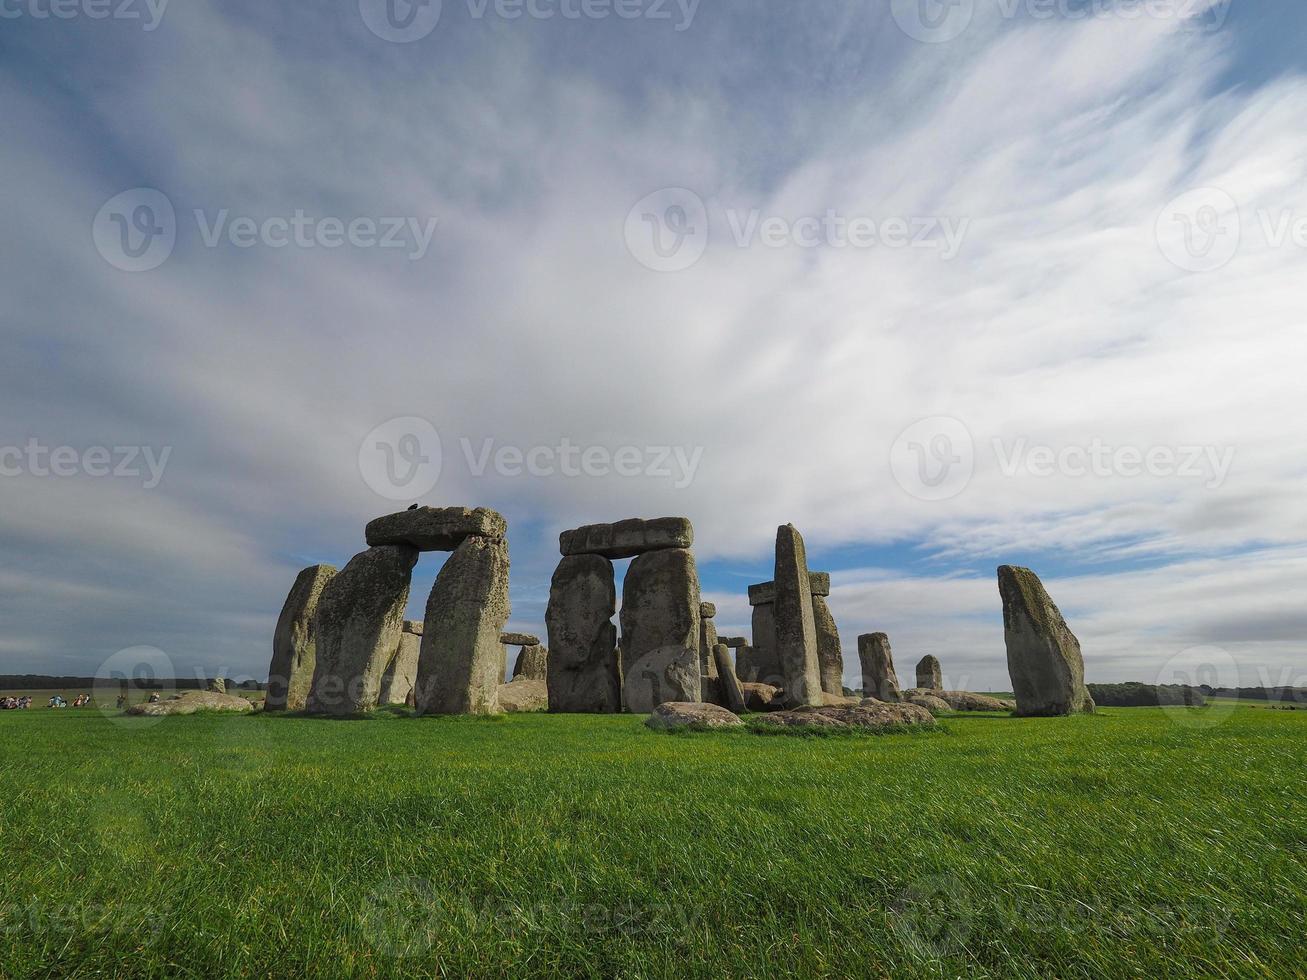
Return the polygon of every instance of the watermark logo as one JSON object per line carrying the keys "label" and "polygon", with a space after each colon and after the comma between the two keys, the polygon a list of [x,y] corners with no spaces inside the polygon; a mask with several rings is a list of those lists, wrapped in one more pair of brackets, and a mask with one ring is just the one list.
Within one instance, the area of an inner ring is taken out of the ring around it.
{"label": "watermark logo", "polygon": [[904,429],[891,446],[889,460],[892,474],[900,487],[912,496],[924,501],[942,501],[956,497],[966,489],[973,475],[975,462],[975,448],[972,436],[966,425],[956,418],[937,416],[919,421]]}
{"label": "watermark logo", "polygon": [[1218,489],[1223,485],[1235,461],[1237,452],[1234,446],[1219,447],[1208,445],[1151,446],[1146,449],[1131,445],[1113,446],[1096,437],[1086,445],[1070,445],[1058,447],[1031,444],[1023,437],[1007,443],[995,438],[992,446],[1001,474],[1008,479],[1025,475],[1038,478],[1065,477],[1133,478],[1142,476],[1202,480],[1207,490]]}
{"label": "watermark logo", "polygon": [[1224,267],[1236,256],[1242,240],[1242,223],[1237,202],[1224,190],[1209,187],[1195,189],[1179,196],[1167,204],[1157,218],[1155,229],[1157,243],[1163,255],[1177,267],[1190,272],[1210,272]]}
{"label": "watermark logo", "polygon": [[76,19],[134,21],[140,22],[144,32],[153,32],[160,23],[170,0],[0,0],[0,19],[69,20]]}
{"label": "watermark logo", "polygon": [[[1157,685],[1181,685],[1198,689],[1205,685],[1214,689],[1239,687],[1239,671],[1237,663],[1229,652],[1218,646],[1195,646],[1180,651],[1168,659],[1157,673],[1156,680]],[[1170,721],[1184,728],[1210,728],[1222,724],[1238,709],[1233,699],[1213,699],[1203,708],[1199,709],[1176,703],[1163,704],[1162,708]]]}
{"label": "watermark logo", "polygon": [[374,35],[383,40],[395,43],[410,43],[423,39],[433,31],[441,18],[443,6],[442,0],[359,0],[359,9],[363,22]]}
{"label": "watermark logo", "polygon": [[892,0],[891,11],[893,18],[899,27],[907,36],[921,42],[934,44],[950,42],[961,36],[971,24],[975,13],[975,0]]}
{"label": "watermark logo", "polygon": [[443,462],[442,444],[438,431],[428,420],[417,417],[399,417],[383,423],[369,432],[358,449],[358,470],[368,487],[385,499],[396,501],[417,500],[431,491],[440,479]]}
{"label": "watermark logo", "polygon": [[365,897],[359,912],[360,926],[369,943],[382,955],[396,959],[420,956],[428,952],[433,944],[437,933],[437,918],[433,911],[440,905],[440,894],[432,882],[421,877],[398,877],[383,881]]}
{"label": "watermark logo", "polygon": [[681,187],[671,187],[656,191],[643,198],[632,207],[625,221],[624,236],[628,251],[641,264],[655,272],[676,272],[689,269],[701,259],[707,247],[709,228],[707,209],[702,199],[694,191]]}
{"label": "watermark logo", "polygon": [[913,883],[903,890],[892,905],[891,927],[906,947],[920,959],[938,959],[962,952],[973,931],[974,912],[971,900],[961,880],[950,874],[936,874]]}
{"label": "watermark logo", "polygon": [[165,446],[158,450],[150,446],[94,446],[82,449],[65,445],[50,447],[35,438],[30,438],[25,445],[0,446],[0,477],[71,478],[77,476],[141,480],[143,489],[152,490],[160,484],[173,447]]}
{"label": "watermark logo", "polygon": [[129,272],[144,272],[158,267],[171,255],[176,243],[177,221],[172,203],[166,195],[154,188],[138,187],[116,195],[102,205],[93,222],[92,233],[95,246],[103,258],[117,269]]}
{"label": "watermark logo", "polygon": [[135,728],[153,726],[162,720],[162,716],[128,715],[124,711],[130,702],[157,695],[157,699],[162,700],[176,693],[175,679],[176,671],[174,663],[165,652],[154,646],[142,645],[119,650],[99,665],[93,679],[93,702],[98,711],[116,725]]}

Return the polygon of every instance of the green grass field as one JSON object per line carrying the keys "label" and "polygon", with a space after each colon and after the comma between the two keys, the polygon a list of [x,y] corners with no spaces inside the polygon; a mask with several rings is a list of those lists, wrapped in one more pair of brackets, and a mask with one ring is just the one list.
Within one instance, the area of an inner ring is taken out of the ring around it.
{"label": "green grass field", "polygon": [[1161,709],[1108,709],[1091,718],[1023,719],[984,715],[945,717],[937,733],[823,738],[730,734],[654,735],[636,717],[516,716],[496,720],[384,717],[353,723],[268,715],[126,720],[92,710],[0,712],[0,876],[0,977],[93,976],[578,976],[1300,976],[1307,890],[1307,714],[1233,708],[1215,715],[1192,709],[1181,724]]}

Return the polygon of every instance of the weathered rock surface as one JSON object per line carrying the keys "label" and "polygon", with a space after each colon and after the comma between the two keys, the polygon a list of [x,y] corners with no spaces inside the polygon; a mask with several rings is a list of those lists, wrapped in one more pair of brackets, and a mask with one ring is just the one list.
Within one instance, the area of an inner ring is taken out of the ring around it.
{"label": "weathered rock surface", "polygon": [[937,658],[932,655],[925,655],[916,666],[916,689],[936,691],[943,687],[941,666]]}
{"label": "weathered rock surface", "polygon": [[254,710],[252,703],[243,697],[210,691],[189,691],[180,695],[154,703],[144,702],[132,706],[126,709],[127,714],[137,716],[152,716],[187,715],[202,711],[214,711],[244,713]]}
{"label": "weathered rock surface", "polygon": [[269,670],[265,711],[303,711],[312,681],[316,660],[316,639],[315,616],[320,595],[327,584],[337,573],[335,566],[320,564],[302,570],[298,575],[286,599],[274,632],[272,657]]}
{"label": "weathered rock surface", "polygon": [[935,724],[932,714],[924,708],[910,704],[887,704],[867,699],[855,705],[833,707],[818,707],[808,706],[765,715],[751,721],[756,725],[795,728],[831,728],[856,729],[872,731],[901,728],[907,726],[930,726]]}
{"label": "weathered rock surface", "polygon": [[316,631],[316,665],[305,708],[308,713],[340,716],[373,709],[378,703],[381,677],[399,643],[417,549],[406,546],[376,546],[355,556],[324,588],[318,601]]}
{"label": "weathered rock surface", "polygon": [[1094,711],[1094,703],[1085,686],[1083,660],[1079,641],[1069,629],[1059,610],[1034,572],[1026,568],[1005,565],[998,568],[998,582],[1003,608],[1008,667],[1019,716],[1051,716]]}
{"label": "weathered rock surface", "polygon": [[598,555],[578,555],[562,558],[553,576],[546,616],[549,650],[547,672],[550,711],[555,712],[590,713],[615,713],[621,711],[621,684],[617,651],[617,629],[612,620],[616,610],[616,593],[612,561]]}
{"label": "weathered rock surface", "polygon": [[717,613],[717,608],[715,603],[704,601],[700,603],[700,619],[714,619]]}
{"label": "weathered rock surface", "polygon": [[725,708],[710,703],[664,702],[656,707],[645,722],[646,726],[656,731],[668,731],[680,729],[722,729],[744,727],[741,719]]}
{"label": "weathered rock surface", "polygon": [[403,626],[398,645],[383,673],[377,702],[382,705],[409,705],[413,700],[420,654],[423,623],[418,621],[406,621]]}
{"label": "weathered rock surface", "polygon": [[503,633],[500,637],[501,644],[508,646],[530,647],[540,645],[540,639],[533,635],[521,633]]}
{"label": "weathered rock surface", "polygon": [[227,694],[227,680],[223,677],[219,677],[208,680],[207,691],[214,693],[223,694]]}
{"label": "weathered rock surface", "polygon": [[841,695],[843,691],[843,677],[844,667],[840,638],[837,626],[824,597],[813,594],[812,599],[813,618],[817,644],[817,653],[821,687],[826,694]]}
{"label": "weathered rock surface", "polygon": [[776,636],[775,607],[773,603],[756,604],[752,609],[752,626],[753,642],[749,648],[747,660],[753,680],[782,686],[784,679],[776,649]]}
{"label": "weathered rock surface", "polygon": [[498,689],[498,701],[500,709],[508,713],[539,712],[548,710],[549,705],[547,684],[544,680],[519,677],[509,683],[500,685]]}
{"label": "weathered rock surface", "polygon": [[742,681],[740,684],[748,710],[758,712],[780,711],[784,706],[784,693],[782,689],[776,686],[764,683]]}
{"label": "weathered rock surface", "polygon": [[507,534],[507,524],[503,516],[496,511],[485,508],[472,509],[457,507],[439,508],[421,507],[380,517],[370,522],[366,527],[365,535],[368,546],[393,545],[405,545],[423,551],[453,551],[471,536],[502,538]]}
{"label": "weathered rock surface", "polygon": [[925,694],[914,689],[910,689],[902,694],[902,702],[923,707],[933,715],[950,712],[953,710],[949,704],[933,694]]}
{"label": "weathered rock surface", "polygon": [[548,673],[548,648],[540,645],[525,646],[520,650],[513,669],[512,679],[524,678],[533,680],[546,681]]}
{"label": "weathered rock surface", "polygon": [[504,678],[504,647],[498,642],[511,610],[508,589],[510,563],[507,543],[503,538],[469,537],[456,549],[439,572],[427,603],[415,696],[418,714],[493,714],[498,712],[498,689]]}
{"label": "weathered rock surface", "polygon": [[718,690],[722,702],[726,708],[737,714],[744,712],[747,708],[744,692],[736,675],[728,646],[718,643],[713,648],[713,659],[716,667]]}
{"label": "weathered rock surface", "polygon": [[931,693],[945,702],[955,711],[1003,711],[1010,710],[1008,702],[985,695],[961,691],[940,691]]}
{"label": "weathered rock surface", "polygon": [[900,701],[900,689],[893,661],[889,639],[886,633],[861,634],[857,640],[862,672],[862,688],[865,696],[874,697],[885,702],[892,703]]}
{"label": "weathered rock surface", "polygon": [[[704,607],[712,608],[712,603],[701,603],[699,643],[700,671],[702,676],[714,679],[718,676],[717,667],[712,652],[718,641],[716,628],[711,617],[702,616]],[[712,700],[704,696],[703,701]]]}
{"label": "weathered rock surface", "polygon": [[863,699],[855,696],[848,696],[841,694],[833,694],[823,691],[822,696],[823,707],[847,707],[859,705]]}
{"label": "weathered rock surface", "polygon": [[774,602],[776,649],[788,707],[821,704],[822,691],[811,590],[803,538],[792,524],[777,528],[775,563],[775,598]]}
{"label": "weathered rock surface", "polygon": [[739,649],[748,645],[747,639],[743,637],[732,637],[718,636],[718,642],[732,649]]}
{"label": "weathered rock surface", "polygon": [[[763,605],[773,603],[775,599],[775,580],[748,586],[748,596],[751,605]],[[826,597],[830,595],[830,574],[825,572],[808,572],[811,595]]]}
{"label": "weathered rock surface", "polygon": [[621,614],[622,640],[623,703],[629,713],[647,713],[663,702],[701,702],[699,643],[700,621],[700,591],[693,554],[686,549],[668,549],[642,554],[632,562],[625,576]]}
{"label": "weathered rock surface", "polygon": [[689,549],[693,544],[693,527],[687,518],[670,517],[650,520],[630,519],[610,524],[597,524],[562,532],[560,536],[560,552],[565,557],[586,554],[595,554],[611,559],[629,558],[657,550],[672,549]]}

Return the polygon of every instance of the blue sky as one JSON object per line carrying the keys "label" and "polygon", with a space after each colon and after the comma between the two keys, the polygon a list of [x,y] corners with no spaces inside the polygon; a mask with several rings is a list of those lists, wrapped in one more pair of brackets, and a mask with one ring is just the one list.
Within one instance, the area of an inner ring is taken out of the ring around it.
{"label": "blue sky", "polygon": [[[889,631],[903,671],[931,652],[957,687],[1003,688],[1006,676],[994,566],[1014,562],[1038,569],[1081,639],[1091,680],[1172,680],[1214,663],[1228,680],[1307,683],[1303,385],[1307,220],[1307,101],[1301,3],[1177,0],[1149,5],[996,0],[791,3],[635,0],[614,4],[535,0],[535,17],[504,0],[386,8],[377,0],[314,7],[182,0],[102,9],[80,0],[49,18],[47,0],[0,1],[0,163],[3,167],[0,454],[0,671],[90,672],[121,648],[156,645],[184,672],[264,673],[275,616],[300,566],[349,560],[369,519],[410,502],[496,506],[511,520],[513,627],[540,632],[559,530],[585,522],[682,513],[695,521],[701,579],[725,633],[747,631],[746,584],[768,577],[776,525],[792,521],[807,537],[812,567],[830,570],[851,683],[859,632]],[[398,487],[376,448],[380,439],[403,467],[415,445],[427,459],[418,481]],[[419,616],[440,558],[428,555],[415,575],[411,613]],[[559,465],[563,440],[603,462],[571,477]],[[72,450],[66,476],[48,474],[26,448]],[[124,474],[99,475],[98,446]]]}

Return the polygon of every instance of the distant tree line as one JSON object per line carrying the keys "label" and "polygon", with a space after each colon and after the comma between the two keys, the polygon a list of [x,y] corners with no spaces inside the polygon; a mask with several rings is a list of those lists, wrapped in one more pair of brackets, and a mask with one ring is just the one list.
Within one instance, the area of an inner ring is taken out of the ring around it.
{"label": "distant tree line", "polygon": [[1307,704],[1307,687],[1265,687],[1233,688],[1214,688],[1208,685],[1202,685],[1201,690],[1209,696],[1302,704]]}
{"label": "distant tree line", "polygon": [[[211,679],[187,678],[104,678],[26,674],[0,675],[0,690],[43,690],[88,689],[96,687],[117,687],[124,682],[132,690],[177,690],[206,689]],[[266,685],[252,679],[248,679],[238,683],[228,682],[228,687],[253,691],[265,690]]]}
{"label": "distant tree line", "polygon": [[1136,682],[1110,684],[1087,684],[1088,689],[1097,706],[1114,707],[1131,707],[1172,705],[1201,707],[1207,703],[1204,693],[1201,689],[1186,685],[1153,685]]}

